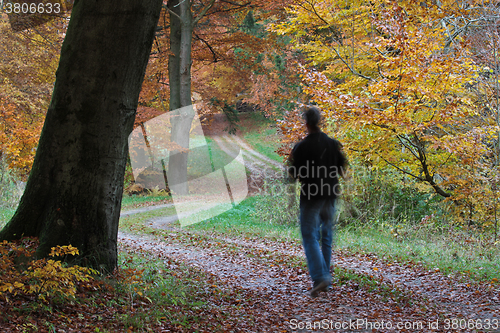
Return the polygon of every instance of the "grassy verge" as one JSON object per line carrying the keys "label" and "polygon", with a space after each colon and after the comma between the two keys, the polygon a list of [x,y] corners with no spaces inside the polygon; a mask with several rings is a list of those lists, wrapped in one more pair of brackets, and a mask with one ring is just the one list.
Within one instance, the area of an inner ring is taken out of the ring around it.
{"label": "grassy verge", "polygon": [[279,147],[279,140],[276,128],[268,128],[266,129],[262,129],[261,132],[252,132],[248,133],[243,136],[246,141],[257,151],[263,155],[267,156],[269,158],[279,162],[283,162],[283,157],[279,156],[276,151]]}
{"label": "grassy verge", "polygon": [[[373,253],[388,260],[406,263],[418,263],[429,269],[438,269],[446,274],[457,273],[469,276],[474,279],[484,281],[500,280],[500,249],[498,245],[487,241],[479,235],[475,236],[464,232],[448,230],[439,233],[432,229],[426,230],[402,229],[396,232],[393,226],[387,225],[362,225],[364,226],[339,228],[337,235],[337,248],[353,253]],[[254,207],[262,203],[265,199],[259,195],[247,199],[234,209],[207,221],[190,226],[187,230],[210,232],[214,232],[220,235],[264,238],[300,244],[300,233],[296,224],[277,224],[262,220]],[[269,206],[266,215],[274,208]]]}
{"label": "grassy verge", "polygon": [[271,223],[262,219],[254,207],[260,199],[257,195],[253,197],[249,197],[243,201],[236,207],[220,215],[202,222],[187,227],[187,230],[203,232],[212,232],[230,237],[235,237],[242,236],[251,238],[252,237],[265,238],[283,241],[295,241],[299,239],[300,235],[297,228],[289,225]]}
{"label": "grassy verge", "polygon": [[276,153],[276,151],[280,145],[280,139],[276,127],[273,126],[274,124],[260,114],[256,113],[257,114],[243,115],[242,119],[246,124],[251,126],[252,130],[250,131],[244,131],[242,136],[255,150],[271,159],[279,162],[283,162],[283,158]]}
{"label": "grassy verge", "polygon": [[9,221],[14,214],[16,209],[15,208],[5,207],[0,207],[0,229]]}
{"label": "grassy verge", "polygon": [[345,228],[340,230],[338,240],[339,248],[354,252],[369,252],[388,259],[408,263],[419,263],[430,269],[437,269],[445,274],[456,273],[468,276],[476,280],[485,281],[495,281],[500,280],[500,248],[480,235],[474,235],[458,230],[450,230],[438,232],[434,230],[428,230],[424,231],[411,229],[405,231],[402,226],[400,231],[388,226],[365,226],[356,228]]}
{"label": "grassy verge", "polygon": [[122,211],[124,210],[128,210],[141,207],[148,206],[155,204],[160,204],[164,203],[171,202],[171,196],[169,195],[150,196],[136,195],[129,196],[124,194],[122,201],[121,207]]}
{"label": "grassy verge", "polygon": [[[215,294],[214,290],[220,290],[221,286],[216,285],[214,281],[210,281],[211,287],[207,289],[204,282],[209,278],[198,272],[179,263],[166,262],[159,258],[143,253],[129,252],[125,250],[120,253],[120,264],[123,278],[117,285],[116,289],[121,298],[121,302],[133,307],[136,303],[138,310],[120,314],[116,319],[131,331],[153,331],[157,328],[186,331],[199,329],[199,325],[203,321],[203,327],[211,326],[215,329],[222,325],[220,321],[224,319],[223,313],[218,314],[219,320],[204,317],[205,311],[210,310],[215,314],[217,310],[213,309],[214,305],[211,301]],[[210,326],[206,324],[207,319],[212,322]]]}

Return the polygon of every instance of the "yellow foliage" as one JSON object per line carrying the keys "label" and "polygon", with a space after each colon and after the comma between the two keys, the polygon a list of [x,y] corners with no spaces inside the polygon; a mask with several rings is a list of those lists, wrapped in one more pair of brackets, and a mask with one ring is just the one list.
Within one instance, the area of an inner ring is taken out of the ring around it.
{"label": "yellow foliage", "polygon": [[[77,284],[82,282],[86,283],[93,280],[92,276],[99,273],[91,268],[76,266],[67,266],[59,260],[49,259],[46,258],[29,261],[29,258],[34,254],[36,246],[36,242],[25,238],[22,245],[4,241],[0,245],[0,296],[8,300],[10,296],[15,296],[19,294],[35,295],[38,299],[46,302],[54,296],[71,297],[75,295],[77,290]],[[67,255],[78,255],[78,249],[70,245],[53,247],[50,254],[51,257],[59,257]],[[21,263],[28,260],[27,267]]]}
{"label": "yellow foliage", "polygon": [[[441,1],[439,5],[430,1],[398,1],[376,0],[364,1],[320,0],[307,0],[288,7],[288,20],[270,26],[271,30],[290,37],[294,48],[304,55],[306,62],[301,68],[304,89],[326,114],[327,124],[335,123],[334,128],[325,128],[343,142],[350,157],[358,156],[373,168],[392,167],[457,203],[457,213],[463,219],[474,219],[482,222],[486,218],[492,219],[497,209],[497,193],[490,188],[497,183],[499,153],[496,149],[500,123],[484,110],[493,108],[478,99],[491,94],[499,76],[473,58],[474,48],[465,41],[464,34],[456,34],[450,20],[457,17],[481,20],[486,5],[480,1],[473,1],[483,12],[470,10],[468,6],[457,6],[455,1]],[[489,91],[474,91],[470,85],[481,86],[479,80],[491,74]],[[294,127],[291,120],[280,126],[288,129],[287,136]]]}
{"label": "yellow foliage", "polygon": [[4,50],[0,59],[0,71],[2,75],[0,82],[0,156],[6,159],[10,167],[24,177],[29,173],[34,157],[45,114],[49,104],[59,57],[59,46],[63,37],[59,32],[64,31],[63,24],[67,24],[63,18],[55,20],[50,23],[22,33],[16,33],[11,31],[8,16],[0,13],[0,49]]}

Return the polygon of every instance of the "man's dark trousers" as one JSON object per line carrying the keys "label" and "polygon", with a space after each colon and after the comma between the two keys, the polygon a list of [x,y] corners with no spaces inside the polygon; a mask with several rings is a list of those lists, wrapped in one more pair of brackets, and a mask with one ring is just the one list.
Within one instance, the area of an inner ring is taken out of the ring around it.
{"label": "man's dark trousers", "polygon": [[[316,286],[323,281],[331,281],[330,266],[332,249],[333,233],[333,218],[335,211],[335,198],[320,198],[312,200],[300,200],[300,221],[301,231],[306,258],[311,278]],[[321,247],[319,242],[321,239]]]}

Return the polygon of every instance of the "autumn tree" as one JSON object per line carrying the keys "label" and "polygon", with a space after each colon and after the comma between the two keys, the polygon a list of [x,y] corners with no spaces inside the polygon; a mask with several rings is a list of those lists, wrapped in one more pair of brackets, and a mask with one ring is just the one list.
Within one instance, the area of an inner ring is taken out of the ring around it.
{"label": "autumn tree", "polygon": [[30,171],[46,111],[50,101],[50,96],[54,81],[53,74],[56,70],[62,38],[59,31],[64,31],[64,19],[60,18],[52,21],[42,26],[17,32],[12,30],[8,15],[0,15],[0,32],[2,36],[0,43],[0,71],[2,78],[0,82],[0,157],[6,161],[11,169],[24,178]]}
{"label": "autumn tree", "polygon": [[461,38],[466,42],[477,69],[474,75],[467,85],[474,95],[473,101],[479,111],[476,121],[482,123],[482,127],[490,128],[490,134],[487,140],[482,140],[484,152],[480,159],[476,163],[476,167],[470,170],[470,175],[477,185],[469,198],[479,197],[477,201],[469,200],[471,206],[483,213],[485,225],[493,225],[496,236],[498,232],[498,219],[499,197],[500,145],[500,64],[499,59],[500,35],[498,29],[498,23],[500,19],[500,9],[496,3],[483,2],[479,3],[465,3],[461,3],[465,10],[458,15],[446,19],[447,37],[448,35],[447,46],[451,48],[455,46],[457,38]]}
{"label": "autumn tree", "polygon": [[[181,149],[171,151],[168,168],[170,185],[175,181],[174,190],[178,193],[187,193],[186,170],[188,152],[184,148],[189,146],[189,131],[194,114],[191,104],[193,95],[199,96],[202,108],[197,110],[204,113],[208,110],[227,110],[229,106],[244,98],[243,93],[249,90],[252,80],[251,75],[257,64],[255,60],[260,53],[266,52],[266,44],[269,50],[270,42],[244,31],[240,27],[245,19],[254,11],[262,12],[268,15],[278,10],[279,4],[275,3],[271,4],[263,1],[237,1],[231,2],[214,0],[207,3],[196,1],[168,1],[162,13],[141,97],[141,103],[146,106],[171,111],[177,115],[172,118],[171,141],[177,144]],[[245,58],[240,55],[247,50],[252,50],[253,55]],[[148,117],[140,117],[142,121]],[[155,112],[148,112],[150,116]]]}
{"label": "autumn tree", "polygon": [[62,48],[54,89],[28,182],[15,215],[0,233],[0,239],[10,240],[28,236],[40,237],[40,245],[36,253],[41,256],[47,255],[53,246],[71,244],[80,250],[79,261],[109,271],[113,270],[117,263],[117,235],[126,159],[128,153],[127,140],[133,125],[141,86],[162,4],[160,0],[133,1],[111,1],[103,2],[76,1]]}
{"label": "autumn tree", "polygon": [[[327,116],[327,128],[344,142],[351,155],[357,156],[367,165],[373,168],[390,166],[406,177],[416,180],[422,190],[427,186],[435,193],[455,202],[459,218],[471,221],[488,215],[481,206],[485,196],[476,194],[485,187],[482,181],[491,146],[499,129],[494,122],[484,120],[483,113],[476,102],[469,83],[482,72],[463,33],[478,17],[477,10],[482,1],[465,1],[458,5],[456,1],[367,1],[307,0],[288,7],[288,20],[273,26],[273,30],[290,37],[295,48],[307,57],[301,68],[304,88],[314,102],[321,106]],[[293,129],[293,120],[284,127]],[[460,17],[467,17],[469,21],[460,21]],[[452,23],[457,24],[457,30],[452,29]]]}

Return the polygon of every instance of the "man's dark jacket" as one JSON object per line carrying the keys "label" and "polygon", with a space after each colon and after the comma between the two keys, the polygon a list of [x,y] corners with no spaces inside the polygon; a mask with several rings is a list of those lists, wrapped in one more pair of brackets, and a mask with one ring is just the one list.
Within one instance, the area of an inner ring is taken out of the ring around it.
{"label": "man's dark jacket", "polygon": [[310,134],[303,140],[296,144],[292,151],[291,155],[289,173],[292,178],[301,180],[301,200],[312,200],[326,198],[336,198],[339,193],[338,176],[342,175],[347,163],[347,159],[341,150],[341,144],[336,140],[329,137],[324,132],[316,132]]}

